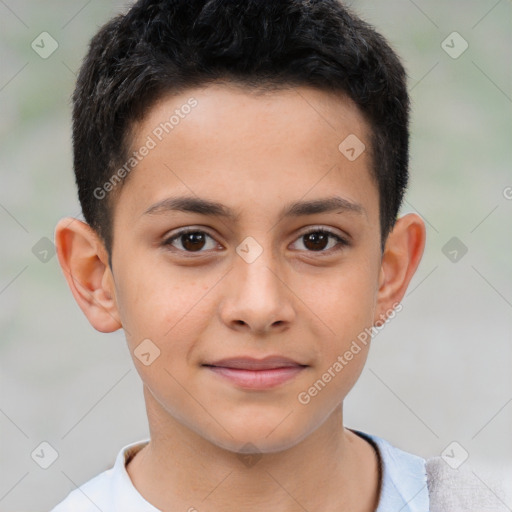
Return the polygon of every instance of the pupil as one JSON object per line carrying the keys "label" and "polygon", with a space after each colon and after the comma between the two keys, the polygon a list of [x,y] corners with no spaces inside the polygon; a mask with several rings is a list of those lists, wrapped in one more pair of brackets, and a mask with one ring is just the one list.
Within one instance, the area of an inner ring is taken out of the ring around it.
{"label": "pupil", "polygon": [[185,249],[193,251],[200,249],[204,246],[205,238],[203,233],[194,232],[192,233],[188,233],[183,236],[182,240],[182,244]]}
{"label": "pupil", "polygon": [[[306,240],[305,245],[308,249],[315,250],[321,250],[325,248],[328,240],[328,236],[323,233],[311,233],[305,236]],[[310,242],[312,242],[312,247],[310,243]]]}

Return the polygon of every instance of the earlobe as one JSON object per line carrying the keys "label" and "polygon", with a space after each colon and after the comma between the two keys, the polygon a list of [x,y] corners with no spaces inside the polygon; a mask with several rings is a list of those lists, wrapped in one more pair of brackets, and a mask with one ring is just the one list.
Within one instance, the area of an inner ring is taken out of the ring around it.
{"label": "earlobe", "polygon": [[377,301],[376,319],[388,314],[401,301],[414,274],[421,260],[425,245],[426,233],[424,221],[418,215],[411,213],[398,219],[386,242],[382,260]]}
{"label": "earlobe", "polygon": [[108,265],[108,257],[107,252],[101,240],[93,229],[87,224],[77,219],[71,218],[64,218],[58,222],[55,232],[55,240],[59,262],[72,293],[79,306],[86,316],[93,327],[101,332],[112,332],[122,327],[115,299],[114,285],[111,271]]}

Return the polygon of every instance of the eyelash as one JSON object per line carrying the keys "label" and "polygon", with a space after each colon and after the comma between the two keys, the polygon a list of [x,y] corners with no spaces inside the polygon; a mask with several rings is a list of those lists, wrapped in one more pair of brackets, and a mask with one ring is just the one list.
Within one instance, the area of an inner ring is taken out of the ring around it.
{"label": "eyelash", "polygon": [[[314,233],[320,233],[328,236],[336,240],[337,245],[326,250],[312,251],[314,250],[306,250],[307,253],[327,254],[341,250],[350,245],[347,240],[336,233],[324,228],[319,227],[303,233],[298,236],[297,240]],[[196,233],[205,234],[213,240],[215,239],[207,232],[203,230],[192,228],[187,228],[180,231],[163,241],[162,245],[166,247],[171,247],[173,242],[179,239],[183,236],[190,233]],[[181,252],[189,256],[193,257],[197,254],[208,252],[203,250],[197,251],[187,251],[187,250],[172,248],[176,251]]]}

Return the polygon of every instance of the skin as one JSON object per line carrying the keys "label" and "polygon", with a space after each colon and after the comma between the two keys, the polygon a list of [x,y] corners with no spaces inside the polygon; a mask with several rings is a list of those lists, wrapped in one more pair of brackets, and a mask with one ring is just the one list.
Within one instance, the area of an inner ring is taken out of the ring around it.
{"label": "skin", "polygon": [[[122,328],[143,384],[152,441],[126,466],[131,479],[144,498],[161,510],[252,511],[256,510],[295,511],[374,510],[378,501],[379,475],[376,453],[366,441],[343,427],[343,401],[363,370],[369,343],[305,406],[296,397],[311,387],[364,330],[385,317],[402,298],[422,256],[426,229],[421,218],[412,213],[399,218],[381,253],[378,188],[370,173],[369,127],[351,100],[303,86],[259,95],[223,83],[161,99],[134,129],[133,149],[140,148],[152,131],[192,97],[199,103],[132,171],[116,198],[113,226],[112,270],[102,241],[90,227],[77,219],[62,219],[56,229],[58,257],[72,293],[92,325],[103,333]],[[256,391],[240,388],[201,365],[206,362],[243,355],[259,358],[280,354],[307,366],[296,377],[274,388]],[[162,210],[144,213],[158,202],[183,194],[222,203],[238,216],[234,219],[189,212]],[[342,209],[293,217],[280,217],[280,210],[291,202],[330,198],[336,196],[359,205],[359,211]],[[338,145],[350,134],[356,134],[368,149],[351,162],[338,149]],[[193,251],[186,252],[188,238],[179,237],[170,244],[163,243],[187,226],[210,235]],[[150,339],[161,352],[148,367],[132,354],[143,339]],[[249,264],[235,250],[248,235],[256,240],[263,252]],[[347,240],[346,246],[331,237],[317,247],[305,235],[322,227]],[[260,457],[254,465],[246,466],[239,453],[246,450],[249,442]]]}

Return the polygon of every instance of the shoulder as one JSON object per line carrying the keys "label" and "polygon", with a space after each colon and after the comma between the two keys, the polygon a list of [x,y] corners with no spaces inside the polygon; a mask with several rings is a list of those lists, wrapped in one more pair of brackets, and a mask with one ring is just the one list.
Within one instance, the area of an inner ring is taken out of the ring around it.
{"label": "shoulder", "polygon": [[381,492],[377,512],[388,512],[393,509],[403,512],[468,512],[488,510],[512,510],[509,506],[512,502],[512,469],[498,470],[476,462],[468,463],[463,460],[456,461],[450,454],[424,459],[395,447],[380,437],[354,431],[375,445],[380,458],[381,470]]}
{"label": "shoulder", "polygon": [[50,511],[53,512],[89,512],[106,509],[109,498],[108,494],[111,487],[112,476],[113,468],[100,474],[69,493],[66,498]]}
{"label": "shoulder", "polygon": [[456,459],[456,453],[452,450],[442,456],[430,458],[426,462],[427,474],[430,499],[431,512],[462,512],[491,510],[496,511],[502,511],[511,510],[512,500],[512,468],[499,468],[490,466],[474,460],[466,462],[467,456],[462,459]]}
{"label": "shoulder", "polygon": [[429,497],[427,483],[426,463],[425,459],[395,447],[387,441],[379,437],[361,432],[354,431],[373,445],[379,457],[381,477],[380,497],[377,512],[383,512],[393,510],[399,510],[403,512],[429,512]]}
{"label": "shoulder", "polygon": [[149,441],[143,440],[123,447],[119,452],[113,467],[101,473],[69,493],[67,497],[49,512],[99,512],[97,510],[131,512],[154,512],[158,510],[144,500],[133,485],[126,470],[126,462]]}

